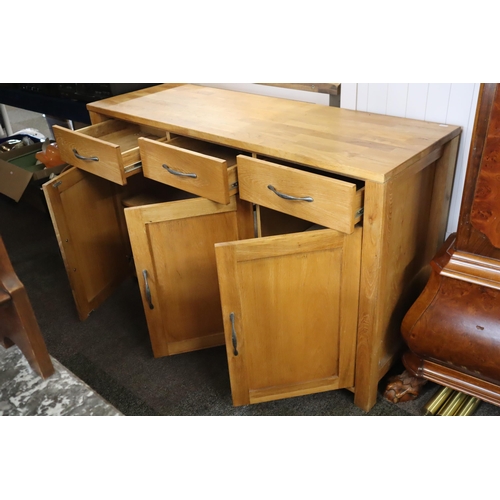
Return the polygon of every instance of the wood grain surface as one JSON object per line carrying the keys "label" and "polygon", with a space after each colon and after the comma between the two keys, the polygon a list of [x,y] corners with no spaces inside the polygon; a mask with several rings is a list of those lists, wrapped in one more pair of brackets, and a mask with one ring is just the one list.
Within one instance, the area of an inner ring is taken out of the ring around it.
{"label": "wood grain surface", "polygon": [[279,158],[362,179],[384,182],[407,168],[460,133],[460,127],[361,112],[271,97],[199,86],[190,84],[173,87],[168,84],[88,104],[88,110],[97,115],[118,118],[225,145],[252,152]]}

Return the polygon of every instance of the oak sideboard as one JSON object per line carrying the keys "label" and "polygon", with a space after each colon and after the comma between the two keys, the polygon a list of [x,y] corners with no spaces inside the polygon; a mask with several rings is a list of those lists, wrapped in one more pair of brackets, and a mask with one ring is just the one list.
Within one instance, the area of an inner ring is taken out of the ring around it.
{"label": "oak sideboard", "polygon": [[345,388],[354,392],[354,403],[367,412],[376,403],[379,382],[402,352],[401,320],[426,283],[430,260],[444,240],[461,127],[386,116],[189,84],[165,84],[87,104],[92,125],[78,130],[53,127],[62,158],[72,167],[43,186],[80,319],[84,319],[132,273],[137,275],[154,357],[167,356],[225,344],[234,406]]}

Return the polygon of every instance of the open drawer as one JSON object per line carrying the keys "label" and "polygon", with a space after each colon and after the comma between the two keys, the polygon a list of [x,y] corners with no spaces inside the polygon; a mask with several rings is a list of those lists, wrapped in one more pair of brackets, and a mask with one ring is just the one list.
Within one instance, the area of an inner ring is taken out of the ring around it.
{"label": "open drawer", "polygon": [[139,144],[143,167],[144,176],[162,183],[173,186],[222,204],[229,204],[230,197],[237,193],[236,159],[238,152],[233,149],[185,137],[176,137],[170,141],[166,142],[144,138],[139,139]]}
{"label": "open drawer", "polygon": [[354,226],[360,221],[363,211],[364,186],[348,181],[329,177],[318,171],[313,172],[283,165],[268,161],[239,155],[237,161],[239,188],[240,197],[245,200],[333,229],[349,234],[354,231]]}
{"label": "open drawer", "polygon": [[139,125],[122,122],[118,120],[109,120],[104,122],[73,131],[59,126],[54,126],[53,131],[62,159],[69,164],[118,184],[125,185],[128,177],[139,172],[141,168],[141,161],[138,143],[139,136],[153,137],[155,136],[142,131]]}

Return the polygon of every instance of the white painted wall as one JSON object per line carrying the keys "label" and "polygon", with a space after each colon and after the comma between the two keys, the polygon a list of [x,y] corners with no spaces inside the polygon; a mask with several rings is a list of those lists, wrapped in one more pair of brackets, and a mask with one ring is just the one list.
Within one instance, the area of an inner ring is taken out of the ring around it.
{"label": "white painted wall", "polygon": [[[447,229],[447,236],[457,229],[460,206],[479,90],[480,83],[341,83],[341,107],[349,109],[461,126],[463,130],[460,144]],[[202,83],[201,85],[285,98],[327,105],[329,104],[329,95],[274,87],[269,87],[252,83]]]}

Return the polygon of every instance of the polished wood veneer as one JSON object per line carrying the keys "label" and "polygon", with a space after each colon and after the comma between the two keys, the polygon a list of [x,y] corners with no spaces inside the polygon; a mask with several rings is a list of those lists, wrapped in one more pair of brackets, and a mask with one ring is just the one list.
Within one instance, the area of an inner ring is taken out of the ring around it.
{"label": "polished wood veneer", "polygon": [[410,373],[419,378],[436,382],[500,406],[500,193],[500,92],[498,84],[482,84],[479,99],[457,233],[451,235],[431,262],[432,274],[423,292],[402,321],[401,331],[409,350],[403,357],[404,365]]}

